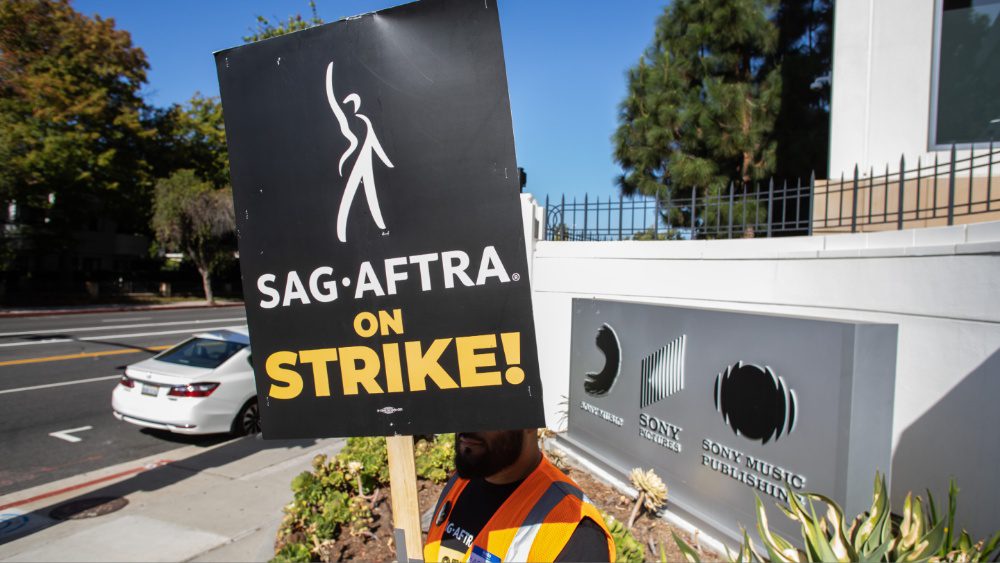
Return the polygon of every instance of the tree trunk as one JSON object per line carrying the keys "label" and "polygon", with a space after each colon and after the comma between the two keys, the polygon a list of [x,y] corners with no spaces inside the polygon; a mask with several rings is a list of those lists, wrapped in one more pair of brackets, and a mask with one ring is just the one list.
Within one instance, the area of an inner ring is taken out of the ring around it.
{"label": "tree trunk", "polygon": [[214,305],[214,295],[212,291],[210,271],[206,268],[199,267],[198,270],[201,275],[206,302],[209,306]]}

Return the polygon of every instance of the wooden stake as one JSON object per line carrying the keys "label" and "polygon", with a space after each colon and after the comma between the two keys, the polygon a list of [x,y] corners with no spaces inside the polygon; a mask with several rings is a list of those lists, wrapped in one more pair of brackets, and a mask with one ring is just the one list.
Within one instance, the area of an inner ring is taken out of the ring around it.
{"label": "wooden stake", "polygon": [[422,552],[422,540],[414,458],[414,444],[412,436],[388,436],[387,441],[388,458],[390,477],[391,502],[397,553],[400,561],[423,561]]}

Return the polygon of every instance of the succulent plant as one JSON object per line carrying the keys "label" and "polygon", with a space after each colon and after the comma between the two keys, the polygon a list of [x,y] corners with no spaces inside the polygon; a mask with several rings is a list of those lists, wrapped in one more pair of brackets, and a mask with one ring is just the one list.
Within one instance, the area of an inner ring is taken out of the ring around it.
{"label": "succulent plant", "polygon": [[[800,525],[804,550],[770,530],[763,504],[758,497],[756,501],[758,531],[766,551],[766,558],[773,562],[837,561],[970,561],[991,561],[1000,547],[1000,531],[988,541],[973,542],[966,530],[955,536],[954,525],[958,489],[953,479],[949,486],[948,512],[941,517],[929,492],[926,505],[920,497],[907,494],[902,517],[897,523],[892,515],[884,476],[876,473],[872,504],[866,513],[857,516],[849,526],[839,505],[830,498],[814,493],[794,494],[788,491],[789,507],[778,505],[782,512]],[[738,553],[727,553],[730,561],[765,561],[764,555],[757,550],[745,529],[743,543]],[[698,561],[697,553],[675,533],[674,538],[688,562]],[[816,508],[826,504],[825,512]]]}
{"label": "succulent plant", "polygon": [[645,561],[645,549],[641,543],[632,535],[628,528],[609,514],[602,512],[602,515],[615,544],[616,552],[616,561],[623,563],[640,563]]}
{"label": "succulent plant", "polygon": [[638,514],[640,506],[644,507],[649,513],[654,514],[666,504],[668,489],[659,476],[651,469],[644,471],[640,468],[634,468],[630,473],[630,480],[633,486],[639,493],[636,503],[631,513],[627,527],[631,529]]}

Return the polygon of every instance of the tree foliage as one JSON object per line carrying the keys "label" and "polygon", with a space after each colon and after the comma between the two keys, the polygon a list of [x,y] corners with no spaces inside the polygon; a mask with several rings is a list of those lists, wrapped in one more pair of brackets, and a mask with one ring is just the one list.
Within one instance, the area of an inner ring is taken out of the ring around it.
{"label": "tree foliage", "polygon": [[775,6],[774,0],[677,0],[671,3],[657,22],[653,43],[628,74],[628,93],[619,110],[619,127],[614,136],[614,157],[624,170],[618,181],[625,196],[638,193],[663,197],[689,197],[695,187],[703,194],[718,194],[731,179],[752,180],[762,178],[775,169],[775,144],[771,135],[780,104],[781,74],[775,56],[778,44],[778,28],[769,16]]}
{"label": "tree foliage", "polygon": [[151,157],[157,177],[165,177],[180,169],[189,168],[194,170],[199,177],[216,188],[223,188],[229,184],[229,164],[222,107],[218,97],[206,97],[196,92],[185,105],[175,104],[165,109],[157,111],[155,117],[150,120],[157,134],[152,144],[158,153]]}
{"label": "tree foliage", "polygon": [[157,242],[164,251],[182,251],[194,264],[201,275],[206,299],[210,305],[215,302],[211,284],[212,273],[227,260],[231,258],[235,246],[232,235],[235,229],[235,219],[231,188],[216,189],[210,183],[199,178],[193,169],[182,169],[156,183],[152,223]]}
{"label": "tree foliage", "polygon": [[296,31],[307,29],[314,26],[323,24],[324,22],[318,15],[314,0],[310,0],[309,5],[311,11],[311,15],[308,19],[304,19],[300,13],[293,16],[289,16],[287,20],[283,22],[279,20],[274,22],[261,15],[257,15],[257,27],[250,35],[242,37],[245,43],[250,43],[282,35]]}
{"label": "tree foliage", "polygon": [[66,235],[100,215],[120,216],[125,223],[123,230],[143,231],[147,221],[149,176],[142,149],[149,132],[142,122],[146,108],[139,94],[149,65],[142,50],[132,45],[130,34],[115,28],[114,19],[90,18],[75,11],[66,0],[0,0],[0,193],[0,200],[16,203],[22,224],[40,238],[48,233],[50,240],[66,240]]}

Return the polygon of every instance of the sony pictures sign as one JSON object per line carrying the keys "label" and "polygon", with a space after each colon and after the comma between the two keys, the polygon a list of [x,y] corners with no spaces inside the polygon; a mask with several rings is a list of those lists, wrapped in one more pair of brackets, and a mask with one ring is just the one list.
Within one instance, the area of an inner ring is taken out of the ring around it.
{"label": "sony pictures sign", "polygon": [[[815,491],[828,495],[856,514],[868,507],[875,470],[889,471],[893,390],[895,369],[896,327],[891,326],[595,300],[573,301],[572,344],[568,440],[574,445],[595,455],[625,475],[633,467],[654,467],[670,488],[671,508],[736,539],[740,527],[754,524],[754,493],[766,501],[787,502],[787,492]],[[774,514],[770,523],[795,538],[796,531]]]}
{"label": "sony pictures sign", "polygon": [[408,434],[534,427],[544,423],[523,236],[509,102],[496,3],[455,0],[425,0],[328,24],[216,53],[229,147],[244,290],[264,436],[269,438]]}

